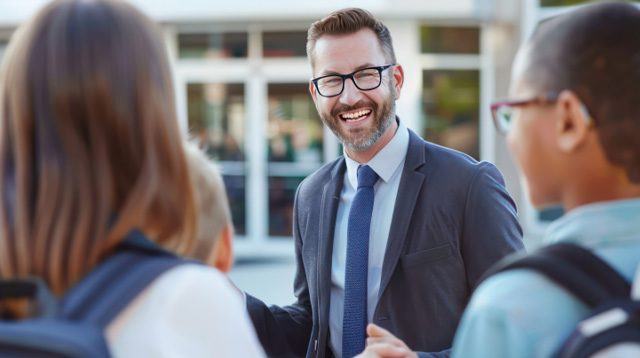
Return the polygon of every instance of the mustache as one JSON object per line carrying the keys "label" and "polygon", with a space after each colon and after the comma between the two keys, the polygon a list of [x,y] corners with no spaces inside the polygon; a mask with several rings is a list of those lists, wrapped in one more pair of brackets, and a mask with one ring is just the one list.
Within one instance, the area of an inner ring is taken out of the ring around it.
{"label": "mustache", "polygon": [[331,115],[335,117],[336,116],[340,113],[349,111],[356,110],[363,107],[370,107],[375,112],[377,112],[378,106],[376,103],[362,100],[352,105],[337,104],[331,111]]}

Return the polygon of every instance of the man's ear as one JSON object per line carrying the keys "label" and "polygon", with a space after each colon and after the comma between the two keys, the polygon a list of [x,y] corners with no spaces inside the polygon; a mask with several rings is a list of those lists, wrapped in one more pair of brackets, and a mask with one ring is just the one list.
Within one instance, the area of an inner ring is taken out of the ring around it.
{"label": "man's ear", "polygon": [[315,86],[312,80],[309,80],[309,91],[314,102],[315,104],[317,101],[317,94]]}
{"label": "man's ear", "polygon": [[399,99],[404,82],[404,71],[401,65],[397,64],[398,65],[393,66],[393,70],[394,86],[396,93],[395,100]]}
{"label": "man's ear", "polygon": [[209,262],[213,266],[223,272],[228,273],[231,269],[233,265],[233,239],[234,233],[232,224],[228,223],[222,230],[216,243]]}
{"label": "man's ear", "polygon": [[588,137],[589,132],[592,125],[592,120],[586,108],[579,98],[572,91],[566,90],[559,94],[556,104],[556,109],[559,115],[556,127],[557,135],[557,144],[559,149],[563,152],[568,153],[577,150],[580,146],[584,144]]}

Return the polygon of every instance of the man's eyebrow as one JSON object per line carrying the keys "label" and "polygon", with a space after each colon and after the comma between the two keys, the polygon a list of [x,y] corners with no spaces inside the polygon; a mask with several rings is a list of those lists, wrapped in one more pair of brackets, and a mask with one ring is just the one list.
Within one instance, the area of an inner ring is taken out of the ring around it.
{"label": "man's eyebrow", "polygon": [[328,70],[323,70],[319,75],[319,77],[331,75],[339,75],[342,74],[336,71]]}
{"label": "man's eyebrow", "polygon": [[356,71],[367,68],[373,67],[377,67],[377,66],[371,63],[366,63],[362,65],[355,68],[357,69],[353,70]]}
{"label": "man's eyebrow", "polygon": [[[318,77],[326,76],[331,75],[345,75],[344,73],[336,72],[338,71],[329,70],[325,70],[320,73]],[[360,70],[365,68],[376,67],[376,66],[370,63],[366,63],[356,67],[353,71],[349,72],[350,73]]]}

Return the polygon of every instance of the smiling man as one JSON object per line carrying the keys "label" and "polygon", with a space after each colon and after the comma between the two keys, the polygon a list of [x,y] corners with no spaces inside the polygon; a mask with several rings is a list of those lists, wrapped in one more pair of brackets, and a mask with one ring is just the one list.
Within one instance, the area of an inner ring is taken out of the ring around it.
{"label": "smiling man", "polygon": [[383,356],[387,353],[410,356],[447,356],[458,321],[473,289],[487,268],[505,255],[523,247],[514,204],[505,188],[502,176],[491,163],[476,161],[467,155],[426,142],[406,127],[396,114],[395,103],[401,93],[404,77],[403,67],[396,61],[389,29],[365,10],[344,8],[314,23],[309,30],[307,50],[314,77],[310,82],[309,89],[322,120],[343,143],[344,155],[310,175],[298,188],[295,201],[293,230],[296,250],[297,272],[294,287],[298,302],[286,307],[267,306],[247,294],[247,306],[261,341],[270,356],[354,357],[368,346],[366,354]]}

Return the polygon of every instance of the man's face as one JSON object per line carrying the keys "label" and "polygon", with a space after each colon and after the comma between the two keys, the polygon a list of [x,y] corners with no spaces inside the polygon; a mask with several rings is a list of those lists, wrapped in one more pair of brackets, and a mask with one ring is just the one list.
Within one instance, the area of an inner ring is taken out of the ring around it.
{"label": "man's face", "polygon": [[[358,89],[349,78],[344,83],[344,90],[340,95],[328,98],[320,95],[314,85],[310,81],[310,91],[321,119],[335,134],[347,149],[357,151],[365,151],[374,145],[395,120],[395,101],[399,95],[403,79],[402,70],[397,66],[393,66],[382,72],[382,84],[376,89],[365,91]],[[386,58],[375,34],[369,29],[364,29],[352,34],[342,35],[325,35],[319,38],[315,44],[313,64],[313,77],[335,74],[348,74],[363,68],[390,64]]]}

